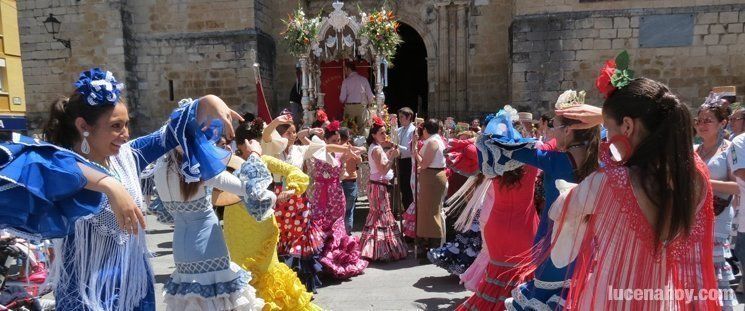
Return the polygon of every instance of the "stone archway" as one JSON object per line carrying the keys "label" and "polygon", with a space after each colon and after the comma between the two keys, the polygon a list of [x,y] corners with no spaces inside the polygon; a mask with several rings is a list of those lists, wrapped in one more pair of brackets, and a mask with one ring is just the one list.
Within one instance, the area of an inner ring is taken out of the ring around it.
{"label": "stone archway", "polygon": [[403,107],[411,107],[415,112],[427,114],[428,109],[429,95],[429,86],[427,58],[428,52],[424,40],[417,30],[408,24],[402,22],[399,28],[399,34],[401,35],[403,42],[398,48],[394,57],[393,64],[388,73],[388,87],[384,88],[386,101],[390,112],[394,113],[399,109]]}

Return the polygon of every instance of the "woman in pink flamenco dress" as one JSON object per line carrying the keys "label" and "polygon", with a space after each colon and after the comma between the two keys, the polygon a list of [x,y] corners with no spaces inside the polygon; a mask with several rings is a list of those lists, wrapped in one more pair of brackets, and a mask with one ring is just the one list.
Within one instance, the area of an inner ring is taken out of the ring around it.
{"label": "woman in pink flamenco dress", "polygon": [[[341,165],[350,154],[336,156],[331,153],[326,153],[327,161],[313,160],[314,169],[312,171],[314,183],[313,195],[311,201],[313,208],[312,218],[314,223],[318,225],[326,236],[320,260],[325,270],[337,279],[346,279],[361,274],[369,263],[360,257],[360,247],[358,237],[347,235],[344,222],[346,203],[341,183],[343,165]],[[327,144],[339,144],[339,124],[337,120],[324,127],[324,139]]]}

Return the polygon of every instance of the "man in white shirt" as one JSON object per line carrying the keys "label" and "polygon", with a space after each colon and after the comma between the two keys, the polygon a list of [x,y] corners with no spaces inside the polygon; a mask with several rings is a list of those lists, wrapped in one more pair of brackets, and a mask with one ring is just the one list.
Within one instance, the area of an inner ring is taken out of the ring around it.
{"label": "man in white shirt", "polygon": [[356,128],[352,130],[357,134],[362,135],[368,121],[369,117],[367,109],[368,104],[373,102],[375,98],[371,90],[370,85],[368,80],[357,73],[355,63],[351,62],[346,62],[344,68],[345,79],[342,83],[339,100],[344,106],[344,119],[356,119]]}
{"label": "man in white shirt", "polygon": [[[740,271],[745,271],[743,265],[745,261],[745,198],[742,196],[745,195],[745,109],[741,108],[733,112],[729,119],[729,123],[732,129],[734,138],[727,155],[732,175],[734,176],[740,191],[740,195],[736,196],[733,205],[736,209],[736,217],[735,222],[737,226],[737,235],[735,241],[735,254],[740,262]],[[736,291],[742,292],[745,287],[745,278],[741,278],[740,285]]]}
{"label": "man in white shirt", "polygon": [[398,110],[398,119],[402,126],[396,129],[398,139],[397,144],[400,152],[400,156],[398,159],[398,183],[400,188],[403,206],[406,210],[413,201],[413,196],[410,184],[412,165],[411,143],[417,127],[413,124],[414,112],[408,107],[404,107]]}

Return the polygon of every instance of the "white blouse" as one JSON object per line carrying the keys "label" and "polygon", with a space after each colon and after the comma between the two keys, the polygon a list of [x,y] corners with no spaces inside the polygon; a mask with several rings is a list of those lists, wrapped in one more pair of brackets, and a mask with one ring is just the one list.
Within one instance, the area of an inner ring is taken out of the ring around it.
{"label": "white blouse", "polygon": [[[445,153],[446,147],[444,142],[440,135],[436,134],[431,136],[424,142],[424,146],[422,152],[425,153],[434,153],[433,161],[428,168],[435,168],[440,169],[446,167]],[[437,149],[431,150],[429,148],[429,142],[433,140],[436,141]]]}
{"label": "white blouse", "polygon": [[215,188],[241,196],[246,196],[246,191],[245,182],[241,181],[238,177],[226,171],[222,172],[210,180],[204,181],[202,187],[200,187],[194,195],[187,199],[183,195],[180,190],[180,174],[173,168],[169,169],[166,157],[161,157],[156,164],[154,182],[160,198],[164,202],[182,202],[193,201],[207,196],[206,189]]}

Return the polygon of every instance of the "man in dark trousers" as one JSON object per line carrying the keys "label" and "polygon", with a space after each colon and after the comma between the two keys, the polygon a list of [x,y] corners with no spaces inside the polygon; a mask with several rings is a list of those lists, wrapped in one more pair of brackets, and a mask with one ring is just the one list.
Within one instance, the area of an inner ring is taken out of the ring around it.
{"label": "man in dark trousers", "polygon": [[414,114],[412,110],[408,107],[404,107],[398,110],[398,119],[401,125],[397,130],[396,128],[398,140],[400,141],[396,142],[400,151],[400,156],[398,159],[398,173],[399,171],[398,180],[402,199],[403,209],[406,210],[413,201],[413,196],[410,184],[412,165],[411,143],[415,133],[416,127],[413,122]]}

